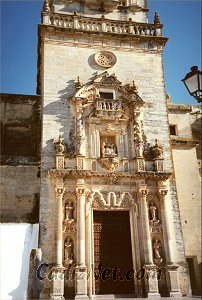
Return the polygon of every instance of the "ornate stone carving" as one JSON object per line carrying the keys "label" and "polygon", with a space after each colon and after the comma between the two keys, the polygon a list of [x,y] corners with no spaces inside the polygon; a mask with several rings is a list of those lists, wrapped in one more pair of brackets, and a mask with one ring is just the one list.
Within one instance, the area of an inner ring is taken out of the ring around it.
{"label": "ornate stone carving", "polygon": [[74,220],[74,205],[72,201],[71,201],[67,203],[66,202],[65,209],[65,220],[70,221],[68,222],[73,222]]}
{"label": "ornate stone carving", "polygon": [[105,68],[109,68],[113,66],[116,62],[116,57],[112,52],[106,51],[101,51],[99,52],[94,55],[94,59],[96,63],[100,66]]}
{"label": "ornate stone carving", "polygon": [[149,220],[154,222],[158,222],[159,221],[158,218],[158,209],[154,203],[152,201],[149,206]]}
{"label": "ornate stone carving", "polygon": [[112,185],[112,184],[116,184],[118,179],[118,176],[116,174],[112,173],[111,173],[107,175],[107,179],[106,183]]}
{"label": "ornate stone carving", "polygon": [[101,154],[103,158],[109,157],[107,158],[113,158],[117,156],[117,149],[115,145],[114,144],[110,144],[103,142],[102,146],[101,147],[102,152]]}
{"label": "ornate stone carving", "polygon": [[117,168],[119,167],[120,163],[120,159],[114,157],[114,158],[109,157],[111,158],[103,157],[105,158],[101,158],[100,157],[99,162],[101,165],[103,167],[111,172],[112,172]]}
{"label": "ornate stone carving", "polygon": [[76,224],[74,221],[74,219],[72,222],[68,220],[66,221],[65,219],[64,224],[64,228],[63,232],[68,233],[76,232],[77,231]]}
{"label": "ornate stone carving", "polygon": [[67,155],[69,158],[73,158],[75,156],[76,146],[76,141],[75,126],[73,121],[73,124],[70,130],[69,135],[69,143],[70,144],[66,145],[66,149]]}
{"label": "ornate stone carving", "polygon": [[56,168],[59,169],[64,169],[64,156],[56,156]]}
{"label": "ornate stone carving", "polygon": [[97,171],[97,163],[98,162],[94,161],[92,163],[92,171]]}
{"label": "ornate stone carving", "polygon": [[163,151],[163,147],[158,144],[158,140],[156,138],[155,143],[155,145],[151,147],[153,154],[153,158],[155,159],[162,158]]}
{"label": "ornate stone carving", "polygon": [[159,265],[159,264],[163,262],[163,253],[161,241],[159,239],[155,239],[153,243],[153,255],[155,264]]}
{"label": "ornate stone carving", "polygon": [[82,155],[84,150],[84,146],[83,144],[85,140],[85,136],[83,122],[82,116],[83,112],[83,108],[81,106],[77,106],[76,109],[76,142],[77,148],[76,146],[77,151],[77,155]]}
{"label": "ornate stone carving", "polygon": [[84,168],[84,160],[80,158],[78,158],[77,161],[77,167],[80,171],[81,170]]}
{"label": "ornate stone carving", "polygon": [[132,205],[132,201],[131,197],[129,193],[124,193],[124,195],[123,195],[121,203],[120,202],[120,207],[126,208],[130,208]]}
{"label": "ornate stone carving", "polygon": [[56,155],[63,155],[64,149],[65,151],[64,138],[62,138],[59,134],[59,138],[58,139],[54,139],[53,144],[54,142],[56,153]]}
{"label": "ornate stone carving", "polygon": [[136,157],[142,157],[144,156],[145,142],[146,142],[144,133],[143,129],[142,114],[141,110],[139,109],[134,109],[134,137],[135,149]]}
{"label": "ornate stone carving", "polygon": [[74,257],[74,245],[73,240],[69,237],[68,237],[64,244],[64,258],[65,264],[67,264],[68,265],[73,263]]}
{"label": "ornate stone carving", "polygon": [[92,207],[96,208],[100,208],[105,206],[106,203],[104,202],[101,196],[102,195],[100,195],[97,193],[95,193],[93,197]]}

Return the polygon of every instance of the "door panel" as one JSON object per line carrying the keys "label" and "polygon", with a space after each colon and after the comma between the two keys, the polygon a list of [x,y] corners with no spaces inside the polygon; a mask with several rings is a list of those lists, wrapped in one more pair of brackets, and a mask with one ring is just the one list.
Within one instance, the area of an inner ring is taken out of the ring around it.
{"label": "door panel", "polygon": [[[129,213],[128,211],[116,212],[107,211],[103,212],[99,211],[94,211],[94,255],[95,277],[95,286],[96,294],[134,294],[134,279],[129,280],[133,275],[129,270],[133,268],[132,260],[131,239],[130,228]],[[126,276],[128,271],[128,279]]]}

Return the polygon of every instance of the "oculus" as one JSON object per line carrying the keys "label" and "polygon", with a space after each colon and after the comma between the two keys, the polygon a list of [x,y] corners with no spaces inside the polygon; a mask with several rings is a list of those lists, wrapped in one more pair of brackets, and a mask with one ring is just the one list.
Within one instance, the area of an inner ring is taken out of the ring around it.
{"label": "oculus", "polygon": [[97,64],[102,67],[106,68],[110,68],[115,65],[116,61],[117,61],[116,57],[112,52],[106,51],[101,51],[99,52],[94,55],[94,59]]}

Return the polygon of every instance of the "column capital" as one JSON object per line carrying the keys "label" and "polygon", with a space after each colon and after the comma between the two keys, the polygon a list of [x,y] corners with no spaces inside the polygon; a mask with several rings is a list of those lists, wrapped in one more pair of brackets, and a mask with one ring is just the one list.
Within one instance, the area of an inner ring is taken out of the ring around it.
{"label": "column capital", "polygon": [[164,199],[168,192],[168,190],[164,188],[159,188],[158,191],[159,197],[162,199]]}
{"label": "column capital", "polygon": [[62,195],[61,196],[64,194],[65,190],[65,188],[61,187],[57,187],[56,185],[55,189],[56,195],[58,196]]}
{"label": "column capital", "polygon": [[147,185],[139,185],[138,188],[138,195],[141,197],[146,197],[148,195],[149,191],[149,188],[148,190]]}
{"label": "column capital", "polygon": [[85,195],[85,187],[83,186],[81,187],[77,187],[76,190],[77,196],[80,196]]}

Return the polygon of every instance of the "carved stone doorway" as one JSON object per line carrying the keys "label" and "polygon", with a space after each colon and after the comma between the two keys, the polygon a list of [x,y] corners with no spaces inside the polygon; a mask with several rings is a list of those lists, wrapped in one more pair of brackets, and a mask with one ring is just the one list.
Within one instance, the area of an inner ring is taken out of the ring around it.
{"label": "carved stone doorway", "polygon": [[130,220],[128,211],[94,211],[93,215],[94,219],[94,260],[95,282],[95,294],[135,294],[134,281],[135,280],[131,279],[133,274],[131,269],[133,269],[131,241]]}

